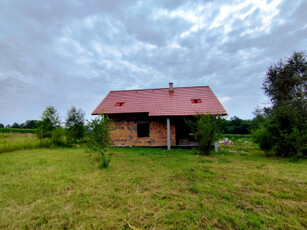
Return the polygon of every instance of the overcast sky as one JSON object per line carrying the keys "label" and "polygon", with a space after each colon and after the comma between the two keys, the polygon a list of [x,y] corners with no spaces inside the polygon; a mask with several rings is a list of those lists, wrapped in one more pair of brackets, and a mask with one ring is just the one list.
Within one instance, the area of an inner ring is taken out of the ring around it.
{"label": "overcast sky", "polygon": [[30,119],[37,119],[47,105],[54,105],[64,120],[67,109],[74,105],[85,110],[87,119],[91,118],[91,113],[110,90],[154,88],[168,87],[168,82],[174,82],[174,86],[190,86],[209,85],[225,107],[230,117],[235,115],[245,119],[252,118],[254,109],[268,100],[263,93],[261,85],[268,67],[283,57],[289,56],[295,51],[306,51],[307,43],[307,0],[270,0],[266,1],[256,0],[176,1],[148,0],[138,1],[114,0],[84,1],[70,0],[30,1],[0,0],[0,123],[9,124],[16,122],[20,123]]}

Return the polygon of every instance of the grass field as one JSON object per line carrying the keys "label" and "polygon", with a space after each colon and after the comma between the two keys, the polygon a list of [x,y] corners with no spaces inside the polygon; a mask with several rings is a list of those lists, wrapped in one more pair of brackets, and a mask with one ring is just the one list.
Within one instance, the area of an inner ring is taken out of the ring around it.
{"label": "grass field", "polygon": [[248,134],[221,134],[221,139],[223,138],[227,138],[233,141],[240,139],[249,139],[250,135]]}
{"label": "grass field", "polygon": [[40,146],[40,142],[38,138],[34,134],[30,133],[26,134],[27,133],[1,133],[0,131],[0,153],[7,152],[24,149],[28,149],[39,148]]}
{"label": "grass field", "polygon": [[0,133],[35,133],[35,129],[30,129],[14,128],[0,128]]}
{"label": "grass field", "polygon": [[82,149],[41,149],[23,150],[0,154],[0,229],[7,229],[60,229],[83,228],[104,229],[114,228],[127,229],[232,229],[239,229],[307,229],[307,188],[307,165],[305,160],[294,162],[278,158],[268,158],[252,144],[238,141],[235,145],[222,147],[222,151],[212,156],[195,156],[193,150],[176,149],[168,151],[162,149],[140,148],[110,148],[109,152],[113,153],[110,167],[105,170],[98,169],[98,163]]}

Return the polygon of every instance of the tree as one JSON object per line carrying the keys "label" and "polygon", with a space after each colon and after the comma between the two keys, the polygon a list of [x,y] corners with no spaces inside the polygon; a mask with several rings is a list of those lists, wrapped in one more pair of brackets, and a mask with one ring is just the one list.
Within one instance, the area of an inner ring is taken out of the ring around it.
{"label": "tree", "polygon": [[65,144],[65,131],[62,127],[58,127],[54,129],[53,128],[51,135],[51,143],[56,146],[64,146]]}
{"label": "tree", "polygon": [[35,120],[27,120],[25,123],[24,128],[27,129],[33,129],[37,128],[37,121]]}
{"label": "tree", "polygon": [[264,122],[266,121],[267,115],[262,108],[258,107],[257,107],[253,114],[254,114],[255,117],[252,119],[251,124],[251,128],[250,126],[251,131],[253,131],[261,128]]}
{"label": "tree", "polygon": [[[265,120],[253,133],[253,137],[256,142],[259,143],[261,148],[267,151],[271,151],[279,156],[299,158],[302,155],[306,155],[307,146],[307,65],[305,53],[300,53],[294,52],[290,58],[284,59],[269,68],[263,84],[263,88],[266,94],[270,99],[272,105],[271,108],[266,108],[262,113]],[[258,116],[258,120],[263,118]]]}
{"label": "tree", "polygon": [[306,55],[302,52],[294,52],[290,58],[281,59],[277,64],[270,66],[263,84],[263,88],[266,94],[270,99],[272,103],[274,108],[281,106],[286,103],[290,103],[302,112],[306,112],[307,103],[307,68]]}
{"label": "tree", "polygon": [[210,150],[213,143],[213,142],[218,140],[220,133],[221,135],[221,130],[222,120],[220,116],[213,115],[209,114],[203,115],[205,114],[201,114],[196,116],[196,122],[191,121],[187,121],[188,124],[191,128],[194,133],[194,135],[199,144],[200,153],[203,155],[210,155]]}
{"label": "tree", "polygon": [[1,122],[0,124],[0,128],[4,128],[4,126]]}
{"label": "tree", "polygon": [[15,122],[16,123],[12,123],[14,124],[10,127],[13,128],[20,128],[20,125],[19,124]]}
{"label": "tree", "polygon": [[112,122],[108,117],[101,114],[96,118],[90,121],[88,121],[87,127],[88,143],[88,147],[91,152],[94,152],[99,154],[100,160],[100,168],[107,168],[109,164],[110,160],[110,156],[106,156],[106,150],[110,143],[110,132],[111,130]]}
{"label": "tree", "polygon": [[67,130],[67,138],[69,143],[73,143],[82,138],[83,138],[84,134],[84,119],[85,113],[80,109],[77,110],[73,105],[67,112],[67,116],[65,126]]}
{"label": "tree", "polygon": [[228,120],[223,119],[222,129],[224,133],[231,134],[248,134],[250,133],[251,125],[252,122],[249,120],[243,120],[236,116],[232,117]]}
{"label": "tree", "polygon": [[56,109],[52,106],[47,106],[45,110],[43,112],[41,116],[41,121],[40,119],[37,123],[37,135],[41,138],[51,137],[52,135],[52,131],[57,128],[60,127],[60,119]]}

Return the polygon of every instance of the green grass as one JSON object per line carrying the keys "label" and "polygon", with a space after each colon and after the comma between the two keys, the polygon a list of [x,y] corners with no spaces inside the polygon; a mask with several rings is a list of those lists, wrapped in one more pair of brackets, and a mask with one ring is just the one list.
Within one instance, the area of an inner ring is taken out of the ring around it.
{"label": "green grass", "polygon": [[[0,153],[7,152],[16,151],[14,150],[30,149],[39,148],[41,147],[39,139],[34,134],[28,133],[30,134],[22,133],[1,133],[0,131]],[[43,146],[48,146],[51,144],[47,141],[49,140],[44,140]]]}
{"label": "green grass", "polygon": [[170,151],[148,148],[110,148],[112,159],[108,169],[100,170],[93,156],[89,157],[83,148],[73,149],[42,149],[24,150],[0,154],[0,228],[5,229],[64,229],[89,229],[212,229],[307,229],[307,202],[306,186],[307,182],[307,170],[306,161],[290,162],[286,159],[264,157],[263,153],[250,143],[237,142],[237,144],[221,147],[220,153],[209,156],[196,156],[193,150],[174,149]]}

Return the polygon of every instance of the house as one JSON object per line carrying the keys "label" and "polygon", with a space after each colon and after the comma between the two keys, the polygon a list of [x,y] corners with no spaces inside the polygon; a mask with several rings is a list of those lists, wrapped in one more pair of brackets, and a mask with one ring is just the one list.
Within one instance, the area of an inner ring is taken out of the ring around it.
{"label": "house", "polygon": [[111,91],[102,101],[92,113],[92,115],[98,115],[102,113],[109,116],[115,123],[111,136],[112,145],[117,146],[167,146],[169,150],[173,146],[193,145],[193,139],[189,134],[189,129],[184,119],[189,119],[198,114],[228,115],[226,111],[212,91],[209,86],[185,87],[173,87],[173,83],[169,83],[169,88],[131,90]]}

